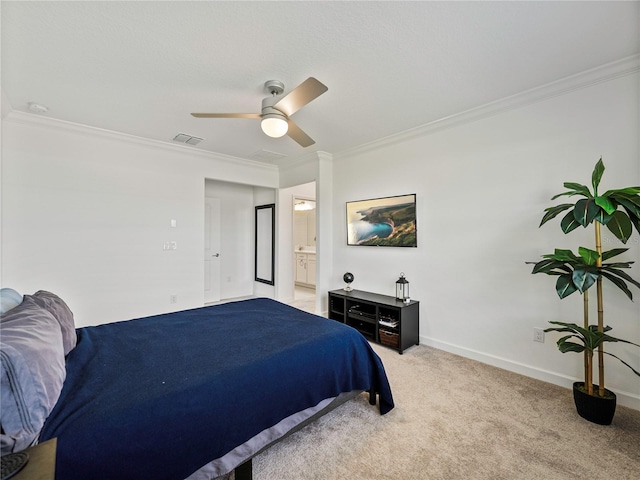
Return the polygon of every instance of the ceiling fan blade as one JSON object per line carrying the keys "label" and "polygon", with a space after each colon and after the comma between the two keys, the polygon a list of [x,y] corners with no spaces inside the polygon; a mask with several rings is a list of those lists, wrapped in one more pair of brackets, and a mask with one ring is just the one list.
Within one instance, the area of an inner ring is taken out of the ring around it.
{"label": "ceiling fan blade", "polygon": [[255,113],[256,114],[250,113],[195,113],[191,113],[191,115],[197,118],[261,118],[261,114]]}
{"label": "ceiling fan blade", "polygon": [[303,131],[290,119],[288,121],[288,128],[287,135],[290,137],[303,147],[307,147],[314,144],[316,142]]}
{"label": "ceiling fan blade", "polygon": [[286,115],[290,116],[304,106],[328,90],[326,86],[313,77],[310,77],[278,101],[273,107],[282,112]]}

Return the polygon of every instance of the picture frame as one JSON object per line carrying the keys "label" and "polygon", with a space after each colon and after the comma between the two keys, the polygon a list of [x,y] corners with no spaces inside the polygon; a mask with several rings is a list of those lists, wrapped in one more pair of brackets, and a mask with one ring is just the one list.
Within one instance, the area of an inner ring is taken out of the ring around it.
{"label": "picture frame", "polygon": [[413,247],[417,247],[417,229],[416,194],[401,195],[346,202],[347,236],[347,245],[352,246]]}

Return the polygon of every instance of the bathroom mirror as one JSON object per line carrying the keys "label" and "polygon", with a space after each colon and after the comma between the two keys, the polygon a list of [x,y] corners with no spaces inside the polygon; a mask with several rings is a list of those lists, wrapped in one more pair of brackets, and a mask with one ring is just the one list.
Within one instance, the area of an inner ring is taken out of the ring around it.
{"label": "bathroom mirror", "polygon": [[315,251],[316,243],[316,202],[312,199],[298,197],[294,197],[293,220],[294,246],[295,250],[311,249]]}

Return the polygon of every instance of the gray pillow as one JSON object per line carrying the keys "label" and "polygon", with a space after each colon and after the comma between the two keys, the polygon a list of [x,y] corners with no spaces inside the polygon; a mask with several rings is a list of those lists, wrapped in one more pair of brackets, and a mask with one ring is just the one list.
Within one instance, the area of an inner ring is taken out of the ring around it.
{"label": "gray pillow", "polygon": [[21,303],[23,299],[23,295],[16,291],[10,288],[0,288],[0,314],[4,314]]}
{"label": "gray pillow", "polygon": [[39,306],[32,298],[25,296],[22,303],[5,314],[0,316],[0,406],[0,422],[1,426],[0,443],[2,454],[21,450],[31,445],[37,437],[45,421],[58,399],[66,376],[65,363],[61,330],[58,322],[51,313]]}
{"label": "gray pillow", "polygon": [[73,314],[65,302],[58,296],[48,291],[40,290],[35,293],[32,297],[38,305],[50,312],[59,323],[62,332],[64,351],[65,357],[76,346],[77,338]]}

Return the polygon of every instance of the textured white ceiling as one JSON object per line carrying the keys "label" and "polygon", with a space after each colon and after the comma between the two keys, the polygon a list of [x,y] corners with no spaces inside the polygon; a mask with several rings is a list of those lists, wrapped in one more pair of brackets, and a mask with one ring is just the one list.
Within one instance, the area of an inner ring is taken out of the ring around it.
{"label": "textured white ceiling", "polygon": [[[336,153],[446,117],[640,52],[640,2],[238,2],[166,2],[18,2],[2,1],[2,89],[14,110],[26,111],[29,101],[49,106],[49,117],[168,142],[180,131],[207,139],[195,148],[246,158],[263,149],[294,157],[316,150]],[[285,82],[287,92],[312,75],[330,87],[326,93],[292,116],[296,123],[318,143],[305,150],[289,138],[271,139],[262,134],[257,119],[194,119],[189,112],[260,112],[264,81],[275,79]]]}

